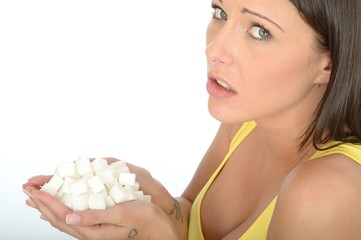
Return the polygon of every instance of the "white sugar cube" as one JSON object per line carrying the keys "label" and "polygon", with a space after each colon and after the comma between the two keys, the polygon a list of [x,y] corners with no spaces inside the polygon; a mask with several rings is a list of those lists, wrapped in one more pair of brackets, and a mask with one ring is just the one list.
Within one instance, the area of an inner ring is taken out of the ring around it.
{"label": "white sugar cube", "polygon": [[64,177],[64,182],[62,186],[59,191],[61,191],[68,194],[71,194],[70,186],[71,184],[76,182],[76,179],[74,179],[70,177],[66,177],[65,179]]}
{"label": "white sugar cube", "polygon": [[123,168],[127,167],[127,166],[125,161],[120,161],[122,160],[118,161],[117,161],[110,164],[110,166],[117,168]]}
{"label": "white sugar cube", "polygon": [[88,210],[89,208],[88,198],[88,194],[82,194],[80,195],[72,195],[72,209],[75,211],[81,211]]}
{"label": "white sugar cube", "polygon": [[80,155],[76,161],[75,160],[76,164],[90,164],[91,163],[89,158],[81,156]]}
{"label": "white sugar cube", "polygon": [[118,185],[114,185],[110,192],[109,191],[109,195],[116,204],[118,204],[122,202],[127,201],[129,197],[129,193],[125,190],[124,190],[122,186]]}
{"label": "white sugar cube", "polygon": [[88,202],[89,200],[89,209],[94,210],[102,210],[106,208],[106,200],[105,202],[106,195],[103,193],[98,193],[96,194],[90,194],[89,197]]}
{"label": "white sugar cube", "polygon": [[93,160],[91,164],[93,168],[94,171],[104,168],[106,168],[108,165],[107,161],[105,159],[99,158],[97,158]]}
{"label": "white sugar cube", "polygon": [[73,177],[77,175],[76,170],[75,163],[73,162],[67,161],[69,162],[63,162],[59,164],[55,172],[56,175],[58,175],[63,178],[68,177]]}
{"label": "white sugar cube", "polygon": [[136,194],[136,198],[139,200],[143,200],[144,201],[145,200],[143,191],[136,191],[135,194]]}
{"label": "white sugar cube", "polygon": [[90,178],[94,177],[94,175],[93,174],[89,174],[89,175],[84,176],[79,179],[79,180],[83,180],[85,184],[87,189],[91,189],[90,188],[88,181]]}
{"label": "white sugar cube", "polygon": [[119,183],[118,182],[118,178],[117,180],[118,176],[117,178],[113,177],[113,182],[111,183],[105,183],[105,185],[109,192],[114,185],[118,185]]}
{"label": "white sugar cube", "polygon": [[114,206],[115,204],[111,197],[110,196],[106,196],[105,199],[106,207],[108,208]]}
{"label": "white sugar cube", "polygon": [[[82,175],[81,172],[84,172],[83,176],[93,172],[91,165],[91,162],[89,158],[83,157],[79,157],[75,162],[76,167],[79,174]],[[83,168],[85,169],[82,169]],[[89,173],[86,173],[87,172]]]}
{"label": "white sugar cube", "polygon": [[107,191],[109,192],[115,184],[113,183],[107,183],[109,184],[104,184],[106,188]]}
{"label": "white sugar cube", "polygon": [[109,168],[105,169],[101,169],[96,171],[96,176],[98,176],[104,184],[113,183],[114,181],[113,170]]}
{"label": "white sugar cube", "polygon": [[124,167],[122,168],[117,168],[117,172],[120,173],[130,173],[130,169],[128,167]]}
{"label": "white sugar cube", "polygon": [[134,189],[138,191],[140,189],[140,185],[139,182],[135,182],[133,185]]}
{"label": "white sugar cube", "polygon": [[136,175],[129,170],[125,161],[118,161],[109,165],[105,159],[97,158],[93,162],[88,158],[80,157],[74,162],[64,162],[58,165],[53,176],[41,189],[52,195],[68,207],[75,211],[81,211],[89,209],[96,210],[104,209],[126,201],[135,200],[151,201],[151,196],[145,194],[140,190],[140,184],[136,180]]}
{"label": "white sugar cube", "polygon": [[58,191],[64,182],[63,178],[62,178],[59,176],[55,174],[55,176],[54,174],[50,180],[49,180],[48,184],[52,186],[57,190],[55,191]]}
{"label": "white sugar cube", "polygon": [[92,165],[88,162],[80,161],[82,162],[76,162],[76,169],[79,175],[81,176],[85,176],[93,173]]}
{"label": "white sugar cube", "polygon": [[127,200],[129,201],[138,199],[137,198],[136,190],[130,185],[127,185],[123,187],[124,190],[128,192],[128,198]]}
{"label": "white sugar cube", "polygon": [[73,183],[69,186],[71,194],[74,195],[80,195],[88,192],[87,186],[86,184],[83,180],[79,180]]}
{"label": "white sugar cube", "polygon": [[99,176],[95,176],[91,177],[91,178],[87,180],[87,182],[89,185],[93,192],[94,193],[98,193],[106,189],[105,185],[104,185]]}
{"label": "white sugar cube", "polygon": [[68,194],[64,193],[61,197],[60,199],[62,203],[66,205],[68,207],[72,209],[73,208],[72,204],[73,196],[70,194]]}
{"label": "white sugar cube", "polygon": [[119,184],[118,181],[119,177],[119,173],[117,176],[113,178],[113,184]]}
{"label": "white sugar cube", "polygon": [[119,173],[119,176],[118,183],[122,185],[133,185],[135,182],[136,177],[134,173]]}
{"label": "white sugar cube", "polygon": [[149,202],[151,202],[151,195],[144,195],[144,201]]}
{"label": "white sugar cube", "polygon": [[48,193],[53,196],[55,196],[57,193],[57,191],[55,187],[54,186],[47,183],[45,183],[41,188],[40,190]]}
{"label": "white sugar cube", "polygon": [[56,194],[55,197],[59,199],[61,199],[65,193],[63,191],[59,190]]}

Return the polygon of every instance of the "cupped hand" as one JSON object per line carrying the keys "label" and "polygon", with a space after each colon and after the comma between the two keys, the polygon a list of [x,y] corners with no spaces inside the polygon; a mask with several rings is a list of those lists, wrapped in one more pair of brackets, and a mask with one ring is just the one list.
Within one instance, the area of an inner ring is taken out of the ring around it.
{"label": "cupped hand", "polygon": [[[146,169],[127,163],[131,172],[135,173],[142,190],[145,194],[152,196],[152,203],[148,203],[140,201],[132,201],[123,203],[104,210],[91,210],[79,212],[74,212],[54,197],[44,192],[38,190],[51,179],[52,175],[44,175],[32,177],[23,186],[23,190],[30,197],[25,203],[41,212],[41,218],[48,221],[54,227],[78,239],[131,239],[176,239],[178,238],[172,222],[169,218],[169,211],[173,206],[174,200],[165,188],[156,180],[151,175]],[[118,160],[114,158],[106,158],[109,164]]]}
{"label": "cupped hand", "polygon": [[[131,164],[127,162],[127,166],[128,166],[131,172],[136,174],[136,181],[140,183],[140,188],[146,195],[150,195],[152,203],[156,205],[162,209],[166,214],[169,214],[170,210],[174,208],[175,200],[167,190],[158,180],[154,179],[148,170],[144,168]],[[108,157],[110,158],[105,158],[108,162],[110,164],[118,160],[119,159]]]}
{"label": "cupped hand", "polygon": [[175,227],[166,214],[158,207],[154,204],[142,201],[128,201],[103,210],[90,210],[75,212],[66,206],[57,199],[45,192],[39,191],[39,187],[49,180],[50,176],[38,176],[30,179],[28,183],[24,184],[24,190],[30,197],[27,204],[35,208],[41,212],[42,218],[46,220],[54,227],[78,239],[96,240],[101,239],[106,240],[137,239],[178,239]]}

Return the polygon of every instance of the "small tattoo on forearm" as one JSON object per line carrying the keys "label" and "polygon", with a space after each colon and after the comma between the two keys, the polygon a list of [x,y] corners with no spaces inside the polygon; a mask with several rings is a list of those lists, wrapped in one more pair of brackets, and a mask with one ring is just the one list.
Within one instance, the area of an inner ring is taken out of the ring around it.
{"label": "small tattoo on forearm", "polygon": [[128,235],[128,238],[131,238],[137,235],[138,233],[138,231],[137,230],[133,228],[133,230],[132,228]]}
{"label": "small tattoo on forearm", "polygon": [[174,200],[174,204],[172,209],[170,210],[169,215],[175,215],[176,220],[178,221],[180,220],[183,224],[183,218],[181,208],[179,203],[176,199],[172,199]]}

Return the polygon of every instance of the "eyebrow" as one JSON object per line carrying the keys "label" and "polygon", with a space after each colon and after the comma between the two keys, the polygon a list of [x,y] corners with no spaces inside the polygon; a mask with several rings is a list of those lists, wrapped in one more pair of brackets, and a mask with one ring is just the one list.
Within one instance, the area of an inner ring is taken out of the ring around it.
{"label": "eyebrow", "polygon": [[[260,14],[256,12],[250,10],[246,8],[242,8],[241,12],[244,13],[248,13],[252,15],[254,15],[261,18],[266,20],[274,25],[278,28],[283,32],[285,32],[277,23],[267,17]],[[222,0],[218,0],[221,2],[222,2]]]}

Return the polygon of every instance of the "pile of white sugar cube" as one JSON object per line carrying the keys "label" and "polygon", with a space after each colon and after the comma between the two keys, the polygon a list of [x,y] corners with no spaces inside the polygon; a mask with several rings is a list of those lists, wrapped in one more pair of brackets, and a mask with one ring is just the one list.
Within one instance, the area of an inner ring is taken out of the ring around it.
{"label": "pile of white sugar cube", "polygon": [[144,194],[139,189],[139,184],[136,180],[136,175],[130,172],[125,161],[118,161],[109,165],[105,159],[97,158],[92,161],[88,158],[80,157],[75,161],[61,162],[56,169],[52,178],[40,188],[46,192],[57,198],[67,206],[75,211],[90,210],[102,210],[125,201],[136,200],[151,201],[150,196]]}

